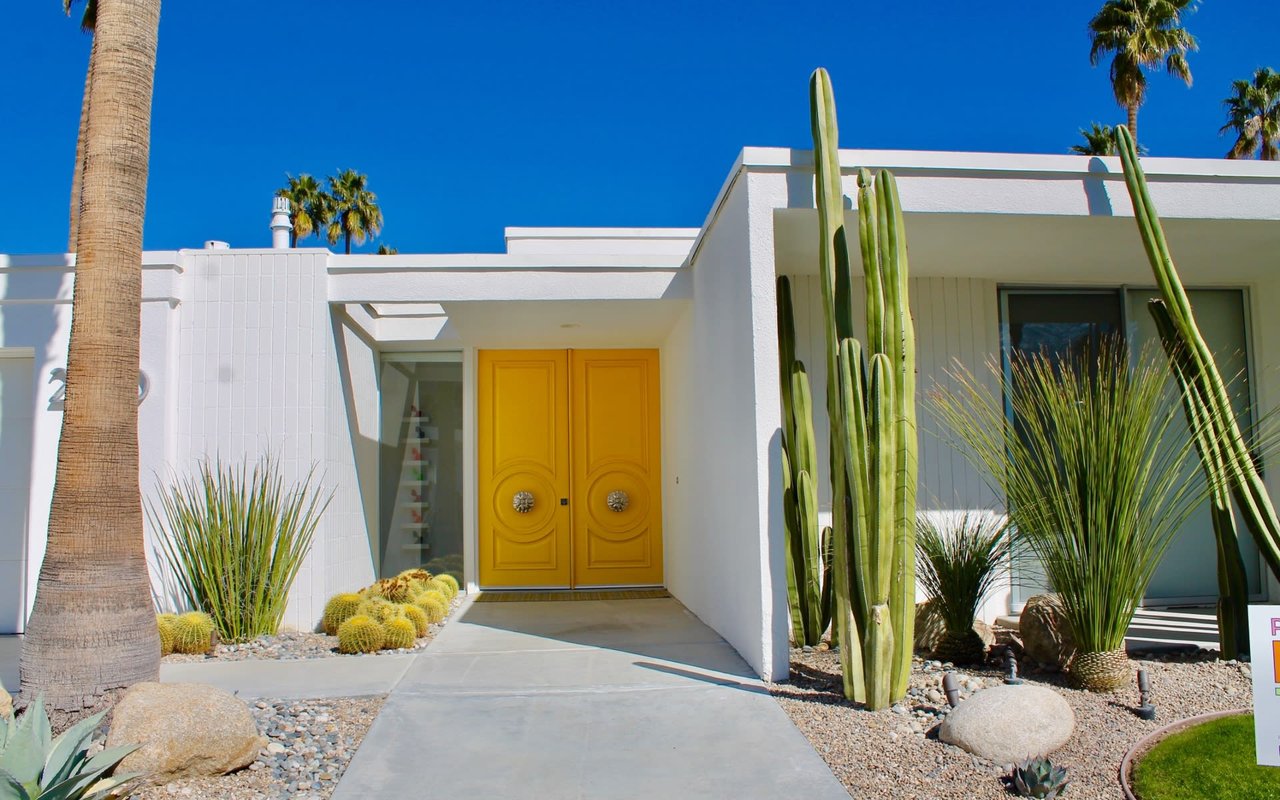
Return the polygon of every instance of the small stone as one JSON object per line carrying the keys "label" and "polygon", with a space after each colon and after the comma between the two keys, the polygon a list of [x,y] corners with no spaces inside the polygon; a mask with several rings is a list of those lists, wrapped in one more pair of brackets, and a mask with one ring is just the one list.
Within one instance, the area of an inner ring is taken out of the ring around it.
{"label": "small stone", "polygon": [[8,719],[12,717],[13,713],[12,697],[0,686],[0,718]]}
{"label": "small stone", "polygon": [[273,741],[268,744],[266,748],[266,751],[271,754],[279,754],[285,752],[286,748],[278,742]]}

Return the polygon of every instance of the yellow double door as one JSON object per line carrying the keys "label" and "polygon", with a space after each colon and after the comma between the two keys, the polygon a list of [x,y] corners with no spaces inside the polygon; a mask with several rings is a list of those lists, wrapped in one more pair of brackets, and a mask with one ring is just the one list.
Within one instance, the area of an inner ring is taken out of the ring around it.
{"label": "yellow double door", "polygon": [[482,588],[657,586],[663,582],[660,480],[660,440],[658,355],[656,350],[494,350],[478,352],[478,423],[479,577]]}

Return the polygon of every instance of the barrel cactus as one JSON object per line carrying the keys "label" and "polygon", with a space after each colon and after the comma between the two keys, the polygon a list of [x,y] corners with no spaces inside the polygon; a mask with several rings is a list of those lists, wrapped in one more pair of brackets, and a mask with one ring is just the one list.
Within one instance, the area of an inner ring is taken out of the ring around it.
{"label": "barrel cactus", "polygon": [[402,571],[397,577],[403,579],[426,583],[433,579],[433,575],[428,571],[420,567]]}
{"label": "barrel cactus", "polygon": [[460,590],[459,584],[456,578],[450,574],[444,573],[434,577],[434,582],[444,585],[448,590],[444,595],[451,600],[456,597]]}
{"label": "barrel cactus", "polygon": [[375,652],[383,648],[384,638],[384,626],[376,620],[364,614],[358,614],[343,622],[339,627],[337,632],[339,652],[350,654]]}
{"label": "barrel cactus", "polygon": [[161,614],[157,616],[157,624],[161,647],[161,655],[167,655],[174,652],[174,623],[176,619],[176,615],[172,614]]}
{"label": "barrel cactus", "polygon": [[417,637],[414,623],[402,616],[395,616],[382,623],[383,636],[382,649],[395,649],[412,648]]}
{"label": "barrel cactus", "polygon": [[378,581],[369,588],[371,596],[381,597],[395,603],[406,602],[411,599],[412,589],[410,581],[402,578],[392,578]]}
{"label": "barrel cactus", "polygon": [[187,654],[205,654],[211,650],[214,625],[209,615],[202,612],[193,611],[178,616],[172,621],[173,641],[173,652]]}
{"label": "barrel cactus", "polygon": [[445,598],[447,602],[451,601],[457,592],[456,586],[447,582],[443,581],[438,578],[434,578],[427,586],[428,590],[433,590],[437,591]]}
{"label": "barrel cactus", "polygon": [[428,631],[431,620],[426,611],[415,605],[409,604],[401,605],[401,612],[403,617],[413,623],[417,637],[425,636]]}
{"label": "barrel cactus", "polygon": [[425,611],[432,623],[443,621],[448,616],[448,601],[439,591],[429,590],[415,598],[414,605]]}
{"label": "barrel cactus", "polygon": [[363,601],[358,607],[356,613],[362,615],[368,616],[379,622],[382,622],[397,615],[397,604],[380,597],[375,597]]}
{"label": "barrel cactus", "polygon": [[353,593],[341,593],[332,597],[326,605],[322,621],[322,626],[325,633],[329,635],[335,635],[338,628],[345,620],[356,614],[358,608],[365,600],[360,595]]}

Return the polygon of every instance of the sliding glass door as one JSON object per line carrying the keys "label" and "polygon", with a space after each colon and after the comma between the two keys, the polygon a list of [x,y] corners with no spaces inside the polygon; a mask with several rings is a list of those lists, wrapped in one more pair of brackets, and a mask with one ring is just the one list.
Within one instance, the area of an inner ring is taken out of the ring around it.
{"label": "sliding glass door", "polygon": [[[1093,361],[1101,338],[1122,333],[1134,353],[1149,345],[1163,358],[1147,303],[1158,295],[1151,289],[1113,289],[1091,290],[1006,289],[1001,292],[1001,339],[1006,372],[1012,355],[1042,353],[1059,362],[1073,357]],[[1179,530],[1157,569],[1146,598],[1149,605],[1171,605],[1209,602],[1217,597],[1216,546],[1206,503]],[[1251,425],[1251,395],[1248,366],[1246,299],[1242,290],[1205,289],[1187,291],[1202,333],[1229,385],[1233,400],[1243,425]],[[1039,566],[1033,562],[1015,565],[1013,611],[1018,611],[1027,598],[1046,589]],[[1242,526],[1240,545],[1252,591],[1260,593],[1260,568],[1258,551]],[[1174,435],[1190,435],[1181,412],[1175,420]]]}

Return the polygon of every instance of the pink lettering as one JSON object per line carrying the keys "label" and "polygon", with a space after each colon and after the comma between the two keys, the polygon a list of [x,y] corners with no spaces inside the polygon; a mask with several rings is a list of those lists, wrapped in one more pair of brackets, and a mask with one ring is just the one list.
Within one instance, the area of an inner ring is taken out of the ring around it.
{"label": "pink lettering", "polygon": [[1280,618],[1271,618],[1271,635],[1274,637],[1280,634]]}

